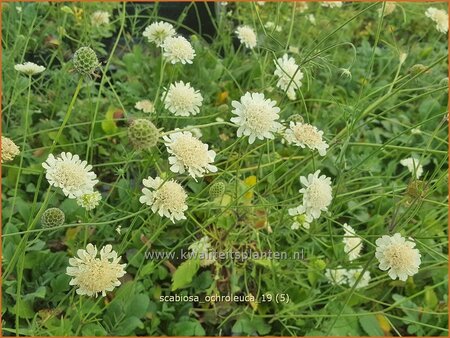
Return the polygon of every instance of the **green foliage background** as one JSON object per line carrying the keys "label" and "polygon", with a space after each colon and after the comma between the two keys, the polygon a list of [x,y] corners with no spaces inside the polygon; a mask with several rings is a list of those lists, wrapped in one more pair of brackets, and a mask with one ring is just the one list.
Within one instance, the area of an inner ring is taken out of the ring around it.
{"label": "green foliage background", "polygon": [[[400,3],[395,12],[383,18],[377,14],[383,3],[345,3],[342,8],[324,8],[314,2],[302,13],[298,3],[236,3],[223,7],[216,22],[218,35],[209,45],[198,33],[190,38],[197,55],[192,65],[168,65],[163,68],[159,50],[141,36],[146,26],[159,19],[158,6],[115,3],[2,3],[3,26],[2,31],[2,134],[13,139],[23,152],[14,162],[2,166],[3,268],[2,317],[3,335],[385,335],[448,335],[447,310],[447,192],[447,36],[438,32],[424,13],[431,3]],[[143,178],[160,173],[170,174],[163,142],[151,152],[134,152],[125,133],[130,119],[148,116],[163,131],[194,125],[215,124],[202,130],[203,140],[219,153],[215,161],[220,171],[201,180],[181,179],[190,196],[187,221],[174,224],[153,214],[138,202]],[[280,138],[248,145],[247,139],[236,139],[235,128],[215,122],[217,118],[229,121],[231,100],[237,100],[247,91],[261,91],[278,102],[284,120],[297,113],[322,130],[331,147],[325,157],[280,142]],[[99,247],[110,243],[128,265],[122,285],[104,298],[77,297],[65,272],[69,258],[91,241]],[[41,165],[52,148],[54,154],[68,150],[93,164],[103,196],[100,206],[89,214],[54,189],[49,189]],[[216,251],[269,251],[304,252],[304,260],[222,261],[207,268],[183,265],[183,274],[171,275],[183,263],[145,260],[145,251],[179,252],[204,235],[209,235]],[[313,223],[310,230],[291,231],[287,209],[300,204],[299,177],[319,169],[332,178],[334,198],[330,212]],[[378,268],[374,255],[376,238],[396,232],[415,238],[423,259],[419,273],[405,282],[393,281]],[[205,98],[199,116],[184,118],[175,117],[164,110],[158,95],[174,80],[190,82]],[[237,294],[289,294],[290,303],[159,303],[160,294],[200,295],[231,292]],[[306,75],[297,101],[289,101],[275,85],[273,60],[293,47],[299,51],[292,54]],[[373,276],[368,288],[358,289],[330,285],[324,277],[324,268],[361,266]],[[79,79],[70,60],[77,48],[86,45],[95,49],[102,63],[98,78],[84,79],[78,95],[74,96]],[[363,256],[351,264],[343,251],[341,224],[351,224],[364,241]],[[247,23],[258,32],[258,48],[252,52],[232,44],[236,23]],[[423,191],[412,191],[412,175],[398,162],[414,154],[424,164]],[[58,207],[65,211],[67,224],[55,229],[42,229],[38,220],[46,207]],[[14,70],[15,64],[30,60],[47,67],[47,71],[29,80]],[[212,201],[207,193],[212,181],[226,181],[228,201]],[[112,13],[110,26],[94,27],[89,16],[99,9]],[[155,100],[156,112],[148,115],[133,109],[136,101],[143,99]],[[185,30],[184,17],[199,6],[192,2],[178,19],[169,22]],[[282,27],[281,32],[263,27],[269,20]],[[59,128],[70,109],[74,109],[63,131]],[[407,53],[406,61],[400,66],[399,53]],[[342,75],[342,68],[351,70],[351,79]],[[307,20],[308,14],[315,14],[316,25]],[[433,3],[434,7],[445,8],[445,4]],[[254,175],[257,185],[248,185]]]}

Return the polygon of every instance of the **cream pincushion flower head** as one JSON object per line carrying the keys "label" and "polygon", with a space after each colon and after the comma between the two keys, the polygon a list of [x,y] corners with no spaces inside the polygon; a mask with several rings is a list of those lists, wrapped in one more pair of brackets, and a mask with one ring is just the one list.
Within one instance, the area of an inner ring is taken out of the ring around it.
{"label": "cream pincushion flower head", "polygon": [[214,263],[216,260],[213,253],[211,252],[210,251],[211,247],[210,240],[208,236],[204,236],[199,240],[195,242],[188,247],[188,249],[192,251],[193,255],[200,260],[200,265],[203,266],[208,266]]}
{"label": "cream pincushion flower head", "polygon": [[186,171],[196,180],[197,177],[203,177],[204,174],[210,172],[216,172],[217,168],[213,164],[216,153],[212,150],[208,150],[208,145],[195,138],[190,132],[185,131],[183,132],[176,132],[164,137],[165,144],[168,151],[172,156],[169,157],[170,170],[173,172],[182,174]]}
{"label": "cream pincushion flower head", "polygon": [[276,107],[276,102],[269,99],[265,99],[263,93],[252,93],[248,92],[238,101],[232,101],[233,110],[232,113],[238,116],[231,118],[231,122],[238,124],[237,137],[249,136],[249,143],[253,144],[256,139],[262,140],[265,139],[274,139],[274,133],[278,131],[282,128],[281,124],[277,121],[279,117],[280,108]]}
{"label": "cream pincushion flower head", "polygon": [[326,1],[321,3],[322,7],[337,8],[338,8],[342,7],[343,3],[342,1]]}
{"label": "cream pincushion flower head", "polygon": [[341,267],[336,268],[338,269],[326,269],[325,274],[325,276],[330,283],[337,285],[342,285],[347,283],[347,270]]}
{"label": "cream pincushion flower head", "polygon": [[142,35],[147,38],[149,42],[155,43],[157,47],[161,46],[166,38],[174,36],[176,32],[172,24],[163,21],[159,21],[151,24],[152,25],[147,26]]}
{"label": "cream pincushion flower head", "polygon": [[296,91],[302,86],[302,82],[303,74],[296,63],[294,58],[290,57],[286,54],[284,54],[283,57],[278,59],[274,62],[276,66],[275,70],[274,75],[278,77],[277,85],[281,90],[286,91],[287,96],[291,100],[296,100]]}
{"label": "cream pincushion flower head", "polygon": [[12,161],[16,156],[20,154],[20,150],[18,146],[10,139],[7,137],[2,136],[1,139],[1,163]]}
{"label": "cream pincushion flower head", "polygon": [[107,11],[103,11],[99,10],[100,11],[95,11],[91,16],[91,21],[92,25],[97,26],[105,25],[109,24],[110,20],[110,15]]}
{"label": "cream pincushion flower head", "polygon": [[235,32],[237,36],[241,43],[242,44],[244,44],[247,48],[252,49],[257,46],[257,38],[256,34],[252,28],[246,25],[245,25],[237,27]]}
{"label": "cream pincushion flower head", "polygon": [[101,201],[101,194],[97,191],[93,192],[84,194],[77,198],[77,204],[85,209],[89,211],[94,209],[98,206],[100,201]]}
{"label": "cream pincushion flower head", "polygon": [[394,2],[388,1],[390,2],[385,2],[384,13],[383,11],[383,7],[379,8],[378,10],[379,16],[384,15],[382,16],[386,16],[393,13],[396,8],[396,3]]}
{"label": "cream pincushion flower head", "polygon": [[426,10],[425,15],[436,23],[436,28],[439,32],[443,33],[447,33],[448,29],[448,15],[446,11],[445,10],[441,10],[433,7],[430,7]]}
{"label": "cream pincushion flower head", "polygon": [[107,291],[111,291],[122,283],[118,280],[126,274],[125,268],[126,264],[119,264],[121,257],[113,250],[111,245],[104,246],[100,251],[100,257],[97,257],[98,250],[93,244],[88,244],[85,250],[81,249],[76,252],[79,257],[69,258],[69,267],[67,267],[66,274],[72,277],[70,284],[78,287],[76,293],[80,295],[97,296],[100,292],[104,297]]}
{"label": "cream pincushion flower head", "polygon": [[199,91],[194,89],[189,83],[184,84],[183,80],[175,83],[169,86],[167,93],[163,93],[164,102],[165,108],[169,110],[172,113],[177,116],[185,116],[196,115],[200,112],[199,108],[202,106],[203,98]]}
{"label": "cream pincushion flower head", "polygon": [[163,55],[167,58],[169,62],[173,64],[178,63],[187,64],[185,63],[191,64],[195,56],[195,51],[192,46],[188,40],[181,36],[174,37],[167,37],[164,41],[161,46],[163,49]]}
{"label": "cream pincushion flower head", "polygon": [[297,230],[301,227],[305,228],[306,230],[310,229],[310,224],[313,220],[313,218],[310,214],[306,214],[306,208],[302,205],[299,206],[294,208],[292,208],[288,209],[288,211],[289,215],[294,217],[294,221],[290,228],[293,230]]}
{"label": "cream pincushion flower head", "polygon": [[92,170],[92,166],[88,165],[86,161],[81,161],[78,155],[73,155],[69,152],[64,152],[56,157],[52,154],[49,155],[46,161],[42,165],[46,171],[46,177],[50,185],[61,189],[66,196],[73,199],[81,196],[86,193],[92,193],[94,185],[98,182],[96,175]]}
{"label": "cream pincushion flower head", "polygon": [[369,271],[364,271],[364,274],[363,272],[363,268],[359,268],[355,269],[350,269],[345,272],[348,281],[349,287],[353,287],[358,280],[358,283],[355,288],[357,289],[362,288],[368,286],[369,283],[371,279]]}
{"label": "cream pincushion flower head", "polygon": [[135,103],[135,108],[144,112],[145,113],[153,113],[155,110],[153,102],[149,100],[142,100]]}
{"label": "cream pincushion flower head", "polygon": [[400,161],[400,164],[408,168],[409,171],[418,179],[422,176],[423,172],[423,168],[418,159],[413,157],[409,158],[407,158]]}
{"label": "cream pincushion flower head", "polygon": [[379,262],[379,268],[384,271],[388,270],[388,275],[393,279],[399,278],[402,282],[407,280],[408,276],[412,276],[417,273],[421,262],[421,255],[415,247],[416,244],[410,239],[407,240],[398,233],[397,233],[392,236],[385,235],[375,241],[377,246],[375,255]]}
{"label": "cream pincushion flower head", "polygon": [[22,64],[16,64],[14,67],[15,70],[20,72],[26,75],[30,76],[41,73],[42,72],[46,69],[44,66],[41,66],[31,62],[26,62]]}
{"label": "cream pincushion flower head", "polygon": [[188,208],[186,203],[187,195],[184,189],[178,182],[171,180],[165,182],[159,177],[153,178],[149,176],[148,178],[143,180],[144,187],[142,190],[143,195],[140,197],[139,201],[143,204],[145,204],[151,207],[152,212],[157,213],[161,216],[164,216],[170,219],[174,224],[176,220],[186,219],[184,213]]}
{"label": "cream pincushion flower head", "polygon": [[326,155],[326,149],[330,146],[322,139],[323,131],[318,130],[315,126],[305,123],[299,122],[295,122],[291,121],[289,128],[285,130],[285,138],[289,143],[294,144],[303,148],[307,147],[313,150],[318,150],[319,154],[322,156]]}
{"label": "cream pincushion flower head", "polygon": [[345,246],[344,247],[344,252],[349,255],[348,256],[349,260],[352,261],[360,257],[360,253],[363,247],[361,238],[357,236],[354,229],[350,226],[344,223],[343,227],[345,234],[343,240]]}
{"label": "cream pincushion flower head", "polygon": [[331,203],[332,199],[332,194],[331,179],[322,174],[320,177],[320,170],[318,170],[313,174],[309,174],[308,177],[302,176],[300,178],[300,182],[306,187],[299,190],[299,192],[303,194],[303,201],[304,213],[311,216],[315,219],[319,218],[322,211],[327,211],[328,207]]}

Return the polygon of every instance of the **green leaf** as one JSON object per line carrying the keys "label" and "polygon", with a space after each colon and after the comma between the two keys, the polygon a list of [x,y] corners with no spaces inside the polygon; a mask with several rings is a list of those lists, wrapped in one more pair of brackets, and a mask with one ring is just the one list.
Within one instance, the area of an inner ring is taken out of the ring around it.
{"label": "green leaf", "polygon": [[190,320],[192,321],[183,321],[176,324],[175,323],[174,332],[176,336],[203,336],[205,335],[205,331],[199,322],[195,320]]}
{"label": "green leaf", "polygon": [[127,307],[126,312],[127,315],[134,316],[138,318],[141,318],[145,316],[150,301],[149,300],[148,296],[143,294],[139,294],[132,297],[130,297],[127,303]]}
{"label": "green leaf", "polygon": [[364,331],[370,336],[383,336],[384,334],[383,330],[380,328],[379,323],[375,315],[371,314],[369,315],[363,315],[359,316],[359,322]]}
{"label": "green leaf", "polygon": [[22,299],[19,299],[12,309],[12,312],[22,318],[33,318],[35,314],[35,312],[30,301],[26,301]]}
{"label": "green leaf", "polygon": [[105,336],[108,334],[106,330],[99,324],[94,323],[91,323],[84,325],[82,329],[82,335],[85,336]]}
{"label": "green leaf", "polygon": [[177,269],[173,275],[172,282],[172,286],[171,290],[174,291],[178,289],[183,288],[190,284],[194,276],[197,272],[199,268],[199,259],[189,259],[181,264]]}

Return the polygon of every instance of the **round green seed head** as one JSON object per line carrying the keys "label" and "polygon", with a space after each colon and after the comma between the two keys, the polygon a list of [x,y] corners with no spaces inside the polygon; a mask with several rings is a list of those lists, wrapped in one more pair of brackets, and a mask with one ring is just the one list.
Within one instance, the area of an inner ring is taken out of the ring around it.
{"label": "round green seed head", "polygon": [[423,72],[423,73],[427,73],[429,72],[429,68],[426,66],[422,64],[415,64],[409,69],[409,73],[413,74],[411,75],[416,75]]}
{"label": "round green seed head", "polygon": [[50,228],[58,226],[63,225],[65,220],[65,215],[63,211],[61,209],[57,208],[50,208],[46,210],[45,210],[41,217],[41,223],[43,228]]}
{"label": "round green seed head", "polygon": [[287,122],[289,122],[293,121],[292,122],[296,123],[298,122],[303,123],[304,121],[303,117],[299,114],[294,114],[290,116],[289,116],[287,120],[289,121]]}
{"label": "round green seed head", "polygon": [[80,47],[75,53],[73,57],[73,63],[75,68],[80,74],[85,75],[92,75],[99,66],[99,62],[96,54],[94,50],[89,47]]}
{"label": "round green seed head", "polygon": [[160,136],[159,130],[156,127],[152,122],[146,119],[135,119],[130,125],[128,129],[128,136],[132,145],[135,147],[133,148],[140,150],[149,149],[155,146]]}
{"label": "round green seed head", "polygon": [[226,187],[225,182],[221,181],[219,181],[212,184],[209,190],[209,193],[210,197],[214,199],[214,198],[221,197],[225,192]]}

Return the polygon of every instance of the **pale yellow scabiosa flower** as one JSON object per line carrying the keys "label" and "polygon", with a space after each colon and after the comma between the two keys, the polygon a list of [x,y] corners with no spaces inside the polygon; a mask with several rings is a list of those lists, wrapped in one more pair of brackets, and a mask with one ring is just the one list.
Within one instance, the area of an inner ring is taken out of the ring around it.
{"label": "pale yellow scabiosa flower", "polygon": [[347,283],[347,270],[341,267],[339,267],[335,269],[326,269],[325,274],[326,279],[332,284],[337,285],[343,285]]}
{"label": "pale yellow scabiosa flower", "polygon": [[212,164],[216,155],[216,153],[212,150],[208,150],[209,146],[193,136],[191,132],[186,131],[182,132],[174,132],[167,136],[163,136],[167,150],[171,155],[169,158],[170,170],[173,172],[183,174],[186,170],[197,182],[197,177],[203,177],[205,173],[213,172],[217,172],[217,167]]}
{"label": "pale yellow scabiosa flower", "polygon": [[385,2],[385,6],[384,11],[383,13],[383,7],[382,7],[377,10],[380,17],[382,15],[385,16],[386,16],[393,13],[395,11],[396,7],[396,3],[394,2],[388,1],[390,2]]}
{"label": "pale yellow scabiosa flower", "polygon": [[350,269],[346,271],[346,276],[350,287],[353,287],[356,282],[358,281],[358,283],[355,287],[355,289],[359,289],[365,287],[369,284],[371,279],[370,272],[365,270],[363,274],[363,268],[358,268],[356,269]]}
{"label": "pale yellow scabiosa flower", "polygon": [[187,64],[185,63],[192,64],[195,56],[195,51],[192,46],[188,40],[181,36],[174,37],[169,37],[165,39],[161,46],[163,49],[163,54],[167,59],[170,63],[174,64],[178,63]]}
{"label": "pale yellow scabiosa flower", "polygon": [[319,218],[322,211],[328,211],[328,208],[331,203],[332,199],[332,195],[331,178],[327,177],[324,175],[320,175],[320,170],[318,170],[313,174],[309,174],[307,177],[303,176],[300,177],[300,181],[305,187],[299,190],[300,193],[303,194],[303,204],[306,214],[311,216],[315,219]]}
{"label": "pale yellow scabiosa flower", "polygon": [[67,267],[66,274],[73,277],[69,284],[77,286],[76,293],[80,295],[95,296],[96,298],[100,292],[104,297],[107,291],[111,291],[122,283],[118,280],[126,274],[125,268],[126,264],[119,264],[121,257],[113,250],[111,245],[104,246],[100,251],[100,257],[97,257],[98,252],[96,247],[89,243],[86,248],[86,250],[80,249],[77,252],[78,257],[69,258],[69,267]]}
{"label": "pale yellow scabiosa flower", "polygon": [[423,172],[423,168],[418,159],[413,157],[412,157],[401,160],[400,163],[401,165],[407,167],[409,171],[410,172],[418,179],[422,176]]}
{"label": "pale yellow scabiosa flower", "polygon": [[324,1],[326,2],[322,2],[321,5],[323,7],[334,8],[338,8],[342,7],[343,3],[342,1]]}
{"label": "pale yellow scabiosa flower", "polygon": [[165,108],[175,115],[178,116],[184,116],[197,115],[200,111],[200,107],[202,106],[203,98],[199,91],[194,89],[189,83],[184,84],[183,80],[175,83],[169,86],[167,93],[163,93],[164,103]]}
{"label": "pale yellow scabiosa flower", "polygon": [[20,154],[20,150],[18,146],[10,139],[7,137],[2,136],[1,139],[1,163],[12,161],[16,156]]}
{"label": "pale yellow scabiosa flower", "polygon": [[157,47],[160,47],[163,43],[165,39],[169,37],[173,37],[176,33],[176,32],[172,24],[163,21],[159,21],[151,24],[152,25],[147,26],[142,35],[147,38],[149,42],[155,43]]}
{"label": "pale yellow scabiosa flower", "polygon": [[99,10],[92,13],[91,18],[91,22],[93,26],[95,26],[108,25],[110,22],[110,15],[107,11],[103,11]]}
{"label": "pale yellow scabiosa flower", "polygon": [[145,113],[153,113],[155,110],[153,102],[149,100],[143,100],[136,102],[135,107],[135,108],[144,112]]}
{"label": "pale yellow scabiosa flower", "polygon": [[20,72],[26,75],[30,76],[41,73],[42,72],[46,69],[44,66],[41,66],[31,62],[26,62],[22,64],[16,64],[14,67],[15,70]]}
{"label": "pale yellow scabiosa flower", "polygon": [[209,251],[211,251],[211,247],[210,240],[208,236],[204,236],[199,240],[195,242],[188,247],[188,249],[192,251],[193,255],[200,260],[200,265],[204,267],[213,264],[216,260],[213,253]]}
{"label": "pale yellow scabiosa flower", "polygon": [[276,107],[276,102],[269,99],[265,99],[264,94],[260,93],[252,93],[248,92],[241,97],[240,101],[232,101],[233,108],[232,113],[238,116],[231,118],[231,122],[232,122],[238,125],[237,136],[249,136],[249,144],[253,144],[256,139],[262,140],[265,139],[274,139],[274,133],[281,130],[282,126],[277,120],[279,119],[280,108]]}
{"label": "pale yellow scabiosa flower", "polygon": [[307,147],[312,150],[317,150],[321,156],[326,156],[326,150],[329,146],[323,139],[323,131],[318,130],[315,126],[305,123],[299,122],[295,122],[291,121],[289,128],[285,130],[285,137],[288,142],[297,146],[303,148]]}
{"label": "pale yellow scabiosa flower", "polygon": [[97,191],[93,192],[84,194],[77,198],[77,204],[85,209],[89,211],[95,209],[99,204],[101,200],[101,194]]}
{"label": "pale yellow scabiosa flower", "polygon": [[42,165],[46,172],[46,177],[50,185],[62,189],[63,193],[69,198],[74,199],[86,193],[92,193],[94,185],[98,182],[96,175],[92,170],[92,166],[88,165],[86,161],[81,161],[78,155],[73,155],[69,152],[64,152],[56,157],[52,154],[49,155],[46,161]]}
{"label": "pale yellow scabiosa flower", "polygon": [[291,100],[296,100],[296,92],[302,85],[303,74],[293,58],[288,56],[287,54],[284,54],[282,58],[278,58],[275,62],[276,67],[274,75],[278,77],[277,85],[281,90],[286,91],[287,96]]}
{"label": "pale yellow scabiosa flower", "polygon": [[357,236],[355,230],[350,226],[345,223],[343,226],[345,233],[343,240],[344,246],[344,251],[348,256],[349,260],[352,261],[360,257],[360,254],[363,247],[361,238]]}
{"label": "pale yellow scabiosa flower", "polygon": [[246,25],[245,25],[237,27],[237,28],[235,32],[242,45],[243,43],[247,48],[252,49],[256,47],[257,43],[257,37],[255,31],[250,27]]}
{"label": "pale yellow scabiosa flower", "polygon": [[443,33],[447,33],[448,29],[448,15],[446,11],[432,7],[430,7],[426,10],[425,15],[436,23],[436,28],[439,32]]}
{"label": "pale yellow scabiosa flower", "polygon": [[181,220],[186,219],[184,213],[188,208],[186,203],[187,195],[183,187],[179,183],[174,180],[170,180],[165,182],[159,177],[153,178],[149,176],[148,178],[143,180],[144,187],[142,190],[143,195],[140,197],[139,201],[143,204],[150,206],[153,213],[158,213],[161,217],[163,216],[169,218],[174,224],[176,220]]}
{"label": "pale yellow scabiosa flower", "polygon": [[402,281],[406,281],[408,276],[412,276],[417,273],[421,262],[421,255],[418,249],[415,248],[415,242],[410,239],[406,239],[398,233],[397,233],[392,236],[385,235],[377,239],[375,243],[377,247],[375,255],[379,262],[379,268],[384,271],[388,270],[388,275],[394,280],[398,278]]}

